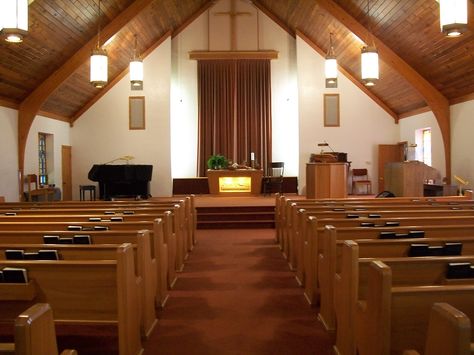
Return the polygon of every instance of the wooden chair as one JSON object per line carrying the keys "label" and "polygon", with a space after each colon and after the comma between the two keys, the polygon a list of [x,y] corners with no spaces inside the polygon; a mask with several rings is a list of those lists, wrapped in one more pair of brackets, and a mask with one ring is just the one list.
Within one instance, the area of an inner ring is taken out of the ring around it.
{"label": "wooden chair", "polygon": [[283,180],[284,172],[284,162],[272,162],[269,170],[267,176],[264,177],[262,182],[263,184],[263,193],[264,195],[275,192],[282,193]]}
{"label": "wooden chair", "polygon": [[372,190],[371,185],[371,180],[368,179],[368,173],[367,169],[363,168],[365,169],[352,169],[352,193],[355,194],[359,191],[358,188],[362,186],[366,188],[366,194],[371,194]]}

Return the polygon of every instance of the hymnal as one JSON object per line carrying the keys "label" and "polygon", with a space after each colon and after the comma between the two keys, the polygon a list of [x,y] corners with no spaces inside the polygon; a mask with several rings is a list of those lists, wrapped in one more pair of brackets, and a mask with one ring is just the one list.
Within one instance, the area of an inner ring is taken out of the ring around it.
{"label": "hymnal", "polygon": [[38,260],[38,252],[24,252],[24,260]]}
{"label": "hymnal", "polygon": [[58,250],[49,250],[45,249],[43,250],[39,250],[38,253],[38,260],[59,260],[59,255],[57,251]]}
{"label": "hymnal", "polygon": [[462,255],[462,247],[463,247],[462,243],[458,242],[446,242],[444,246],[444,255],[454,256],[458,255]]}
{"label": "hymnal", "polygon": [[110,221],[115,222],[123,222],[123,217],[112,217],[111,216]]}
{"label": "hymnal", "polygon": [[381,215],[377,214],[370,214],[369,213],[368,218],[381,218]]}
{"label": "hymnal", "polygon": [[2,269],[3,273],[4,281],[6,283],[28,283],[27,269],[21,268],[6,267]]}
{"label": "hymnal", "polygon": [[400,222],[396,221],[386,221],[385,224],[386,227],[400,226]]}
{"label": "hymnal", "polygon": [[346,210],[343,208],[333,208],[333,211],[337,212],[344,211]]}
{"label": "hymnal", "polygon": [[410,238],[423,238],[425,237],[425,233],[424,231],[420,231],[412,230],[408,232],[409,239]]}
{"label": "hymnal", "polygon": [[82,230],[83,227],[79,225],[70,225],[66,228],[69,230],[73,230],[77,231],[78,230]]}
{"label": "hymnal", "polygon": [[353,210],[358,211],[365,211],[368,209],[364,208],[356,208]]}
{"label": "hymnal", "polygon": [[104,226],[96,225],[95,227],[94,225],[94,230],[109,230],[109,227],[108,226]]}
{"label": "hymnal", "polygon": [[351,219],[355,219],[361,217],[357,214],[348,214],[347,213],[346,218]]}
{"label": "hymnal", "polygon": [[384,232],[380,232],[379,237],[381,239],[391,239],[396,238],[396,233],[392,231],[382,231]]}
{"label": "hymnal", "polygon": [[44,244],[59,244],[60,236],[52,235],[44,235],[43,238]]}
{"label": "hymnal", "polygon": [[73,238],[73,243],[76,244],[91,244],[91,240],[90,235],[74,235]]}
{"label": "hymnal", "polygon": [[427,255],[432,256],[440,256],[444,255],[444,247],[442,246],[429,246],[428,250],[429,254]]}
{"label": "hymnal", "polygon": [[9,249],[5,250],[5,256],[6,260],[23,260],[24,258],[24,250],[7,250]]}
{"label": "hymnal", "polygon": [[18,214],[14,212],[7,212],[6,211],[5,216],[15,216]]}
{"label": "hymnal", "polygon": [[3,283],[4,281],[3,271],[0,271],[0,283]]}
{"label": "hymnal", "polygon": [[360,225],[362,227],[374,227],[375,225],[374,223],[370,222],[361,222]]}
{"label": "hymnal", "polygon": [[451,279],[457,279],[470,278],[471,276],[471,264],[468,262],[461,262],[457,263],[449,263],[447,269],[446,278]]}
{"label": "hymnal", "polygon": [[102,219],[99,217],[90,217],[89,220],[91,222],[100,222]]}
{"label": "hymnal", "polygon": [[410,245],[410,250],[409,248],[408,256],[412,257],[416,257],[427,256],[429,252],[428,249],[429,249],[429,245],[425,243],[414,243]]}
{"label": "hymnal", "polygon": [[124,210],[122,213],[125,215],[133,215],[135,212],[134,211]]}
{"label": "hymnal", "polygon": [[59,244],[73,244],[73,238],[69,237],[64,237],[59,239]]}
{"label": "hymnal", "polygon": [[82,231],[93,231],[94,229],[94,227],[92,226],[83,226]]}
{"label": "hymnal", "polygon": [[107,215],[115,215],[115,212],[113,211],[105,211],[104,214]]}

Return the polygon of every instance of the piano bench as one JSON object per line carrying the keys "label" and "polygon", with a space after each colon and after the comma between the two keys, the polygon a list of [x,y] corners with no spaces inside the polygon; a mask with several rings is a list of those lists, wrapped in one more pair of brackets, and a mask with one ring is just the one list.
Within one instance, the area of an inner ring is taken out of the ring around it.
{"label": "piano bench", "polygon": [[96,186],[94,185],[81,185],[79,186],[80,190],[80,199],[81,201],[85,200],[85,192],[88,191],[90,200],[96,200]]}

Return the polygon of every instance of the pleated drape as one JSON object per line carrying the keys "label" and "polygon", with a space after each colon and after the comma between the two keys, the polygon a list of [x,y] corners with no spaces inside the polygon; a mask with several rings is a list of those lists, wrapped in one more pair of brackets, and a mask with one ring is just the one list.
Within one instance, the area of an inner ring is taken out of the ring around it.
{"label": "pleated drape", "polygon": [[198,143],[198,176],[206,176],[207,160],[212,154],[222,154],[234,162],[241,163],[245,162],[250,163],[250,153],[254,151],[256,160],[262,169],[266,170],[271,161],[272,144],[271,135],[271,77],[269,60],[200,60],[198,64],[198,98],[199,104]]}

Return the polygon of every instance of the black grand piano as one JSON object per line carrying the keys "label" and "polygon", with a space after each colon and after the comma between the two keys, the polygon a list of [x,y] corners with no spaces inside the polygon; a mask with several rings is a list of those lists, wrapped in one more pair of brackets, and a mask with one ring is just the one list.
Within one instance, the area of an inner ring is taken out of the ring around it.
{"label": "black grand piano", "polygon": [[149,189],[149,182],[151,181],[153,165],[117,165],[97,164],[92,167],[88,173],[88,177],[91,181],[95,181],[99,183],[99,195],[100,199],[109,200],[113,198],[141,198],[145,199],[150,196]]}

